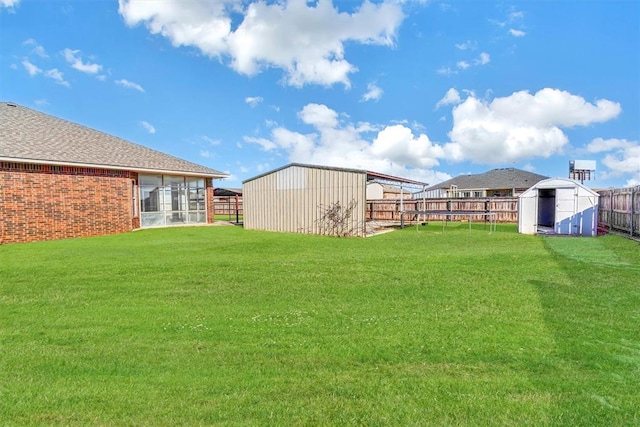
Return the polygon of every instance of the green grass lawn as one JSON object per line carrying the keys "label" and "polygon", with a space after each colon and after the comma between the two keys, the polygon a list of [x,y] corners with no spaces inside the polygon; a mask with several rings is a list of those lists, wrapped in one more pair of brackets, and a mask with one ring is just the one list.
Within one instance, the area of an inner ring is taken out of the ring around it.
{"label": "green grass lawn", "polygon": [[449,225],[445,231],[436,223],[363,239],[347,239],[250,231],[237,227],[195,227],[148,230],[106,237],[0,246],[0,425],[435,425],[638,425],[640,421],[640,246],[617,236],[594,238],[546,238],[516,234],[515,225],[500,225],[492,235],[480,225]]}
{"label": "green grass lawn", "polygon": [[233,214],[217,214],[214,216],[214,220],[217,221],[229,221],[236,222],[236,219],[241,222],[243,219],[243,215],[239,215],[236,217],[235,213]]}

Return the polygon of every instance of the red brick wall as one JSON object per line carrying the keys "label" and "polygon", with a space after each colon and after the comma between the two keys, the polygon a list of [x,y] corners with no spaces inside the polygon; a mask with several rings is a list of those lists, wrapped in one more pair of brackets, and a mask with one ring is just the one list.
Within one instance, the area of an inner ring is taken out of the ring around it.
{"label": "red brick wall", "polygon": [[42,165],[32,165],[0,162],[0,244],[26,242],[76,237],[92,236],[127,232],[139,226],[139,218],[133,218],[132,193],[132,180],[138,179],[135,172]]}
{"label": "red brick wall", "polygon": [[208,178],[205,180],[206,190],[206,197],[207,223],[214,223],[214,192],[213,179]]}

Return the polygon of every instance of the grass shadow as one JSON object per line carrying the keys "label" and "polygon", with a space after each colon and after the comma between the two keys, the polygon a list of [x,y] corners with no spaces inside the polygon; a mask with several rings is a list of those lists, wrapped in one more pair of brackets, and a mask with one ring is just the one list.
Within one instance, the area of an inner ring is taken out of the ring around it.
{"label": "grass shadow", "polygon": [[557,396],[555,411],[552,417],[556,423],[564,425],[636,425],[640,419],[640,394],[636,391],[640,380],[640,330],[637,326],[640,319],[640,281],[638,277],[639,256],[636,244],[613,236],[605,238],[544,238],[544,244],[562,273],[555,281],[530,280],[530,284],[537,289],[545,323],[557,346],[557,354],[552,361],[556,378],[549,377],[548,372],[535,378],[541,388],[547,389]]}

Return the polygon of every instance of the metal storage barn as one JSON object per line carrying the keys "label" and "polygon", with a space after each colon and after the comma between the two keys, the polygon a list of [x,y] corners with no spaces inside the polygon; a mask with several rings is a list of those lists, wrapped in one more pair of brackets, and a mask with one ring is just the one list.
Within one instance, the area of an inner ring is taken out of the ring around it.
{"label": "metal storage barn", "polygon": [[327,210],[338,206],[344,218],[346,210],[352,207],[351,214],[343,226],[344,235],[365,236],[366,183],[367,175],[366,171],[297,164],[293,163],[247,180],[243,182],[243,224],[246,229],[252,229],[287,232],[318,234],[331,234],[325,229],[326,222],[322,222],[322,216]]}
{"label": "metal storage barn", "polygon": [[292,163],[243,182],[243,224],[246,229],[329,235],[354,236],[364,237],[367,233],[366,214],[367,202],[366,193],[367,181],[374,180],[401,185],[427,185],[415,181],[363,170],[329,167]]}
{"label": "metal storage barn", "polygon": [[597,236],[598,194],[585,186],[575,181],[561,178],[550,178],[539,182],[519,196],[518,211],[518,229],[521,234],[549,234],[591,236]]}

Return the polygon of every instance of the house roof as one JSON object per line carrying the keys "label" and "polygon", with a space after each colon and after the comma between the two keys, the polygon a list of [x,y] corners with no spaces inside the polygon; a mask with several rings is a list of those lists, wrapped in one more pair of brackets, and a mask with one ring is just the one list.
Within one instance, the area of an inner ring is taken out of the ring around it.
{"label": "house roof", "polygon": [[518,188],[527,189],[544,179],[549,177],[534,173],[514,168],[501,168],[492,170],[479,174],[475,174],[461,175],[427,188],[426,191],[440,189],[448,189],[455,185],[459,190],[468,189],[495,189]]}
{"label": "house roof", "polygon": [[367,186],[373,184],[378,184],[383,190],[384,191],[390,193],[401,193],[402,189],[399,187],[392,185],[387,184],[386,181],[371,180],[367,182]]}
{"label": "house roof", "polygon": [[124,170],[143,172],[177,174],[223,178],[229,176],[222,172],[163,153],[90,128],[80,125],[12,103],[0,102],[0,160],[15,162],[51,164]]}
{"label": "house roof", "polygon": [[237,195],[242,196],[242,189],[240,188],[215,188],[214,191],[214,195],[219,196],[233,196]]}

